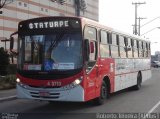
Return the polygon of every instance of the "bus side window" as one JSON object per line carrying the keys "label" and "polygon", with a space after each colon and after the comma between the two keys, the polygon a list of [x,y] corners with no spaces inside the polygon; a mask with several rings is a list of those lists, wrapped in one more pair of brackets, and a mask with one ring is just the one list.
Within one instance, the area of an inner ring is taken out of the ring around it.
{"label": "bus side window", "polygon": [[124,37],[124,42],[125,46],[128,46],[128,38],[126,37]]}
{"label": "bus side window", "polygon": [[119,39],[119,35],[116,35],[116,39],[118,48],[118,57],[120,57],[120,50],[119,43],[120,45],[119,41],[120,43]]}
{"label": "bus side window", "polygon": [[137,54],[137,58],[140,57],[140,52],[139,45],[139,41],[137,40],[135,40],[136,42]]}
{"label": "bus side window", "polygon": [[149,42],[148,45],[149,49],[148,47],[149,51],[148,50],[149,53],[148,54],[150,58],[151,52],[151,46]]}
{"label": "bus side window", "polygon": [[134,57],[134,49],[135,51],[134,46],[134,41],[135,40],[131,39],[131,43],[132,51],[132,57]]}
{"label": "bus side window", "polygon": [[118,58],[119,56],[119,51],[117,43],[117,35],[113,33],[112,32],[112,37],[111,41],[112,39],[111,43],[112,41],[111,48],[111,56],[114,58]]}
{"label": "bus side window", "polygon": [[119,42],[120,56],[122,58],[126,58],[126,54],[125,47],[124,37],[123,36],[119,36]]}
{"label": "bus side window", "polygon": [[148,43],[148,56],[149,58],[151,53],[150,48],[150,43],[148,41],[147,45]]}
{"label": "bus side window", "polygon": [[133,54],[134,58],[138,58],[138,49],[137,40],[133,39],[133,45],[134,43],[133,50]]}
{"label": "bus side window", "polygon": [[143,56],[145,59],[146,55],[146,42],[143,42]]}
{"label": "bus side window", "polygon": [[108,36],[106,31],[101,30],[100,33],[100,38],[101,36],[100,42],[103,44],[107,44],[108,42]]}
{"label": "bus side window", "polygon": [[107,42],[109,44],[111,44],[111,33],[107,32],[107,39],[108,37]]}
{"label": "bus side window", "polygon": [[130,38],[128,38],[128,47],[127,45],[128,58],[132,58],[132,51],[131,42],[132,42]]}
{"label": "bus side window", "polygon": [[138,46],[139,50],[139,57],[142,58],[143,56],[143,52],[142,45],[143,47],[142,41],[137,41],[139,48]]}
{"label": "bus side window", "polygon": [[124,37],[124,46],[125,44],[124,48],[126,53],[126,57],[128,57],[128,49],[129,51],[128,46],[128,38],[126,37]]}
{"label": "bus side window", "polygon": [[143,41],[139,41],[140,44],[139,45],[141,50],[140,55],[141,53],[141,58],[145,57],[144,56],[144,48],[143,43],[144,45]]}
{"label": "bus side window", "polygon": [[148,57],[148,53],[150,52],[148,52],[149,50],[147,41],[145,44],[146,46],[145,57],[147,58]]}
{"label": "bus side window", "polygon": [[103,30],[101,30],[100,33],[100,55],[103,59],[104,58],[110,57],[110,52],[109,43],[108,45],[109,41],[109,33]]}
{"label": "bus side window", "polygon": [[145,57],[145,42],[142,41],[142,57]]}

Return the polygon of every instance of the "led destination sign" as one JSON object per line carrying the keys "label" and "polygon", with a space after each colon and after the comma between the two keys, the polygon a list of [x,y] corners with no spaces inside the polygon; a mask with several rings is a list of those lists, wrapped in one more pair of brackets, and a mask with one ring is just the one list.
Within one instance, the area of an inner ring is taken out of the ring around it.
{"label": "led destination sign", "polygon": [[18,28],[19,34],[24,35],[29,35],[33,34],[31,35],[44,34],[50,34],[54,32],[55,33],[62,31],[66,32],[70,32],[72,31],[76,32],[76,31],[80,32],[81,30],[81,20],[79,18],[65,17],[42,17],[38,18],[30,19],[23,21],[21,21],[18,26]]}
{"label": "led destination sign", "polygon": [[[45,29],[50,28],[58,28],[65,27],[69,27],[69,21],[65,20],[65,21],[60,20],[62,21],[53,21],[45,22],[47,21],[43,22],[29,23],[29,27],[27,28],[32,29],[42,29],[47,28]],[[78,24],[78,21],[77,22]]]}

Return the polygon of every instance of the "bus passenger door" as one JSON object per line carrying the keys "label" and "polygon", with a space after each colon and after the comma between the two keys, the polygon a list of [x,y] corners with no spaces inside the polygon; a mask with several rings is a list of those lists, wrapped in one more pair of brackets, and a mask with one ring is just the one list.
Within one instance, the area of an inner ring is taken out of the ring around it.
{"label": "bus passenger door", "polygon": [[96,80],[98,76],[98,67],[97,63],[98,65],[97,58],[98,54],[97,39],[97,29],[94,27],[89,26],[85,26],[84,29],[84,40],[85,38],[84,46],[85,62],[86,72],[85,89],[85,100],[89,100],[95,98],[96,84]]}
{"label": "bus passenger door", "polygon": [[90,40],[89,41],[89,50],[90,48],[89,53],[89,58],[87,62],[86,63],[86,74],[87,72],[86,80],[87,78],[86,83],[87,84],[86,87],[87,85],[86,90],[86,100],[89,100],[95,98],[96,90],[96,81],[98,77],[98,68],[97,53],[97,42]]}

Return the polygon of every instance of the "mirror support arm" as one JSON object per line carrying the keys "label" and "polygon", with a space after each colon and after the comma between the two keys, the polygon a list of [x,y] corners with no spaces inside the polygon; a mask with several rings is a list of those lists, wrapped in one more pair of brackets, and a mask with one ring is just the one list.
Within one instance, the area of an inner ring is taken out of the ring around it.
{"label": "mirror support arm", "polygon": [[10,38],[14,35],[18,34],[18,31],[15,32],[10,35]]}

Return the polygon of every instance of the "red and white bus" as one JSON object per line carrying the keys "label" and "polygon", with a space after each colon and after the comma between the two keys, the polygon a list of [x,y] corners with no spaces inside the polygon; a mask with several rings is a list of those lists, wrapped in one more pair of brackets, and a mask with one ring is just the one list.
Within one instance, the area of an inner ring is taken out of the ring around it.
{"label": "red and white bus", "polygon": [[62,101],[85,102],[94,99],[98,104],[102,104],[109,94],[119,91],[126,88],[131,87],[138,90],[143,82],[151,77],[150,58],[150,42],[133,35],[130,35],[102,25],[97,22],[85,18],[73,17],[44,17],[42,18],[36,18],[20,22],[18,28],[18,51],[17,74],[17,97],[20,98],[53,101]]}

